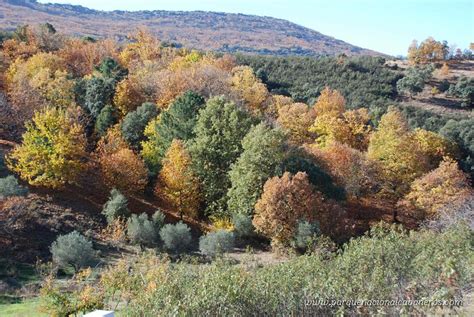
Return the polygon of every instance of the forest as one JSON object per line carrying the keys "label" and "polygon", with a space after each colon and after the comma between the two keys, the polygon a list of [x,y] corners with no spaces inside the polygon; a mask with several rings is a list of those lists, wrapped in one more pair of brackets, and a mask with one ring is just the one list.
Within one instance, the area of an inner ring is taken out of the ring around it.
{"label": "forest", "polygon": [[[430,38],[410,46],[407,61],[391,61],[378,56],[278,57],[215,53],[171,46],[139,28],[125,43],[106,39],[68,37],[48,23],[34,26],[20,26],[13,32],[2,34],[0,57],[0,279],[0,311],[15,303],[33,303],[37,314],[68,316],[100,309],[116,310],[122,316],[172,316],[336,315],[459,314],[472,293],[473,271],[474,168],[473,67],[471,51],[449,53],[448,45]],[[422,300],[429,304],[366,305],[364,301],[376,300],[390,301]],[[431,100],[448,100],[451,106],[419,107],[428,89]],[[27,284],[37,287],[26,295]],[[333,304],[313,304],[322,300]]]}

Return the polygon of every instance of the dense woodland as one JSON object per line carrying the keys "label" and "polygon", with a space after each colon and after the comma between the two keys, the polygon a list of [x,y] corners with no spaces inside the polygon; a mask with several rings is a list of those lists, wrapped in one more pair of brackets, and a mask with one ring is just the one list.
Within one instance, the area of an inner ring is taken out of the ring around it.
{"label": "dense woodland", "polygon": [[[59,317],[103,307],[118,309],[129,315],[272,315],[357,313],[424,313],[458,308],[451,306],[394,306],[372,307],[343,304],[334,307],[303,304],[316,299],[416,299],[439,300],[464,299],[473,275],[472,233],[473,191],[474,119],[468,114],[440,115],[401,103],[401,96],[418,94],[432,75],[447,64],[448,56],[431,55],[433,60],[423,59],[419,53],[408,70],[390,65],[381,57],[287,58],[217,54],[167,46],[143,30],[135,32],[126,43],[117,43],[110,39],[69,38],[58,33],[50,23],[34,27],[24,26],[2,38],[0,59],[3,76],[0,127],[3,157],[0,190],[2,212],[0,237],[15,244],[8,233],[18,229],[20,206],[32,206],[37,196],[67,193],[73,201],[88,193],[103,204],[100,211],[88,216],[97,220],[94,228],[74,227],[57,235],[42,260],[53,261],[41,287],[42,309]],[[252,261],[236,264],[224,255],[237,247],[269,250],[289,259],[285,263],[262,266]],[[115,248],[118,244],[139,246],[144,252],[92,270],[87,268],[100,259],[96,246]],[[459,78],[443,90],[457,101],[460,109],[472,109],[473,78]],[[155,209],[146,213],[129,202],[140,200]],[[77,274],[59,284],[55,277],[71,270]],[[66,220],[59,209],[47,217]]]}

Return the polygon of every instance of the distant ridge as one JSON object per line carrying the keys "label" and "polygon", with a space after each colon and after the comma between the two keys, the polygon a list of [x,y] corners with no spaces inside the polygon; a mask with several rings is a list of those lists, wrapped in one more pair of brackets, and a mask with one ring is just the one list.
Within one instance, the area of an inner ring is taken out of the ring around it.
{"label": "distant ridge", "polygon": [[33,0],[0,0],[0,29],[11,30],[22,24],[33,24],[49,22],[62,32],[69,35],[103,37],[107,36],[122,40],[128,35],[140,27],[145,27],[163,41],[177,43],[184,46],[204,50],[211,50],[223,52],[241,52],[283,56],[288,55],[313,56],[346,54],[347,55],[385,55],[374,51],[364,49],[285,20],[268,17],[240,14],[235,14],[199,11],[165,11],[161,10],[149,11],[102,11],[90,9],[79,5],[59,4],[43,4]]}

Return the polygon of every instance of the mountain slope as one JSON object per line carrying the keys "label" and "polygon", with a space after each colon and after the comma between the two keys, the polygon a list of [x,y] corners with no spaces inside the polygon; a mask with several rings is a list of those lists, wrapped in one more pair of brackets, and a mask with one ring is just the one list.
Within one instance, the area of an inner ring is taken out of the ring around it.
{"label": "mountain slope", "polygon": [[19,24],[32,24],[49,22],[62,32],[71,35],[88,35],[97,37],[110,36],[122,40],[137,28],[146,27],[159,38],[164,41],[178,43],[187,47],[206,50],[213,50],[225,52],[244,52],[277,55],[336,55],[342,53],[349,55],[383,55],[377,52],[361,48],[282,19],[249,15],[194,11],[189,12],[179,11],[98,11],[75,5],[55,4],[41,4],[34,0],[0,0],[0,28],[12,30]]}

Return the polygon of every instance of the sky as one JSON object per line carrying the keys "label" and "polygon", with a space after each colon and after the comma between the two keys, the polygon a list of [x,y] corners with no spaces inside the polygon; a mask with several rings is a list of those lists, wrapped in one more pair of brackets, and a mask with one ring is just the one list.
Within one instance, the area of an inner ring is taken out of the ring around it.
{"label": "sky", "polygon": [[446,40],[451,44],[463,49],[469,47],[469,43],[474,42],[474,0],[197,0],[69,0],[63,1],[39,0],[44,3],[49,2],[75,4],[99,10],[182,10],[189,11],[196,10],[252,14],[285,19],[355,45],[392,55],[406,55],[407,48],[413,39],[421,41],[432,35],[437,40]]}

